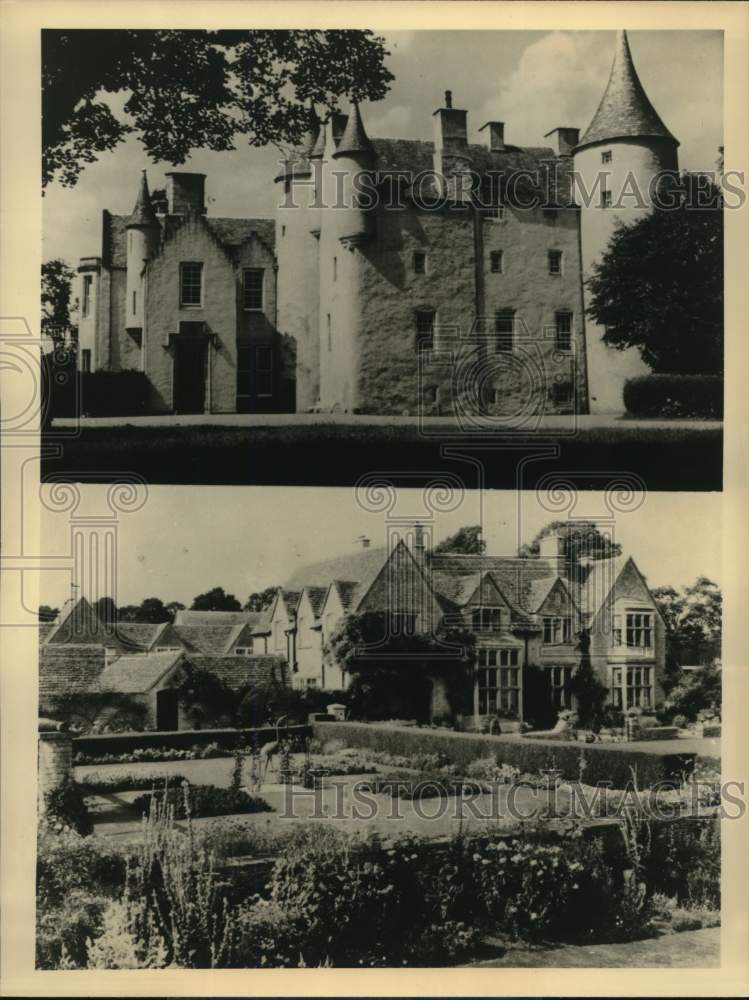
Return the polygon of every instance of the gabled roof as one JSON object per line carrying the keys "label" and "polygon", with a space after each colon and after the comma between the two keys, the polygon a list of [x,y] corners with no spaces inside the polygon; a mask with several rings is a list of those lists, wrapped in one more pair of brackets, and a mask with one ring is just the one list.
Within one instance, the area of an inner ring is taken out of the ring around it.
{"label": "gabled roof", "polygon": [[[235,625],[198,625],[180,626],[172,625],[171,634],[188,650],[206,654],[221,654],[225,652],[235,630]],[[172,645],[172,641],[166,644]]]}
{"label": "gabled roof", "polygon": [[47,698],[86,692],[94,688],[105,665],[105,649],[99,645],[52,644],[43,646],[40,651],[39,664],[39,693],[40,703],[44,704]]}
{"label": "gabled roof", "polygon": [[626,563],[630,561],[628,557],[620,556],[609,559],[596,560],[591,563],[589,572],[585,580],[579,587],[579,604],[582,610],[592,617],[599,611],[611,593]]}
{"label": "gabled roof", "polygon": [[387,560],[389,553],[386,547],[361,549],[357,551],[309,565],[296,570],[289,580],[286,586],[303,588],[308,585],[327,588],[335,581],[347,581],[363,589],[372,582]]}
{"label": "gabled roof", "polygon": [[274,683],[284,683],[286,666],[283,658],[271,655],[227,656],[222,657],[191,655],[188,658],[189,663],[199,669],[211,672],[231,688],[238,689],[249,686],[260,688],[266,687]]}
{"label": "gabled roof", "polygon": [[346,611],[350,610],[355,601],[360,585],[353,581],[335,580],[330,584],[336,591],[339,597],[342,607]]}
{"label": "gabled roof", "polygon": [[538,581],[548,581],[549,588],[558,575],[556,565],[546,560],[537,558],[525,559],[513,557],[495,557],[483,555],[440,554],[431,556],[429,564],[435,589],[459,606],[464,606],[474,593],[481,574],[490,573],[506,601],[519,612],[531,613],[536,610],[535,604]]}
{"label": "gabled roof", "polygon": [[184,654],[180,652],[156,652],[154,653],[127,655],[121,656],[107,664],[98,679],[98,690],[135,694],[147,692],[159,687],[175,666],[182,661]]}
{"label": "gabled roof", "polygon": [[321,611],[328,591],[328,587],[322,586],[306,586],[303,592],[307,594],[307,597],[315,617],[319,617]]}
{"label": "gabled roof", "polygon": [[164,629],[165,623],[118,622],[115,627],[115,633],[124,646],[132,645],[132,646],[146,651],[150,649],[154,641]]}
{"label": "gabled roof", "polygon": [[174,625],[231,625],[256,624],[267,612],[234,611],[212,611],[178,610],[174,619]]}
{"label": "gabled roof", "polygon": [[616,47],[608,84],[594,117],[576,148],[580,149],[590,144],[622,137],[660,137],[679,144],[666,127],[648,98],[636,72],[630,50],[626,30],[617,32]]}

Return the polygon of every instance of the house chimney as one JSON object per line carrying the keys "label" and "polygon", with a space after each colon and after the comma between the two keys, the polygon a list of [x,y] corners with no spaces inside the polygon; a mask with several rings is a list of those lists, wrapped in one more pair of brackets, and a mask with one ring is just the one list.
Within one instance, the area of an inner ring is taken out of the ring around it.
{"label": "house chimney", "polygon": [[371,543],[369,538],[361,534],[357,539],[362,549],[368,549]]}
{"label": "house chimney", "polygon": [[488,121],[478,130],[481,132],[488,128],[488,147],[491,152],[503,152],[505,147],[504,134],[504,122],[496,121]]}
{"label": "house chimney", "polygon": [[437,183],[441,195],[451,198],[457,202],[469,203],[471,199],[471,157],[468,149],[467,132],[467,111],[453,108],[452,103],[452,92],[448,90],[445,94],[445,107],[437,109],[433,114],[434,120],[434,142],[433,169],[438,179]]}
{"label": "house chimney", "polygon": [[552,137],[552,146],[555,152],[559,156],[571,156],[573,149],[578,145],[580,129],[571,127],[557,127],[545,134],[544,138]]}
{"label": "house chimney", "polygon": [[564,566],[565,559],[564,554],[565,540],[563,536],[556,532],[554,532],[541,539],[540,543],[539,558],[550,562],[554,564],[557,572],[561,572]]}
{"label": "house chimney", "polygon": [[197,173],[171,172],[166,174],[167,181],[166,188],[168,211],[170,215],[185,215],[189,214],[202,215],[206,214],[205,197],[205,174]]}
{"label": "house chimney", "polygon": [[445,107],[436,110],[433,114],[435,118],[435,150],[453,151],[467,148],[467,111],[452,108],[452,91],[448,90],[445,93]]}

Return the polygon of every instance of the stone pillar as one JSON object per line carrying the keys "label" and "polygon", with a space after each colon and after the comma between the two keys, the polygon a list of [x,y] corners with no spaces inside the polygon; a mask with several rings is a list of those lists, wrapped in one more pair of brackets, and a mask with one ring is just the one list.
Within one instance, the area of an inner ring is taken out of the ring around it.
{"label": "stone pillar", "polygon": [[72,775],[72,738],[71,733],[57,729],[43,729],[40,722],[38,749],[38,790],[40,810],[44,810],[45,795],[61,785]]}

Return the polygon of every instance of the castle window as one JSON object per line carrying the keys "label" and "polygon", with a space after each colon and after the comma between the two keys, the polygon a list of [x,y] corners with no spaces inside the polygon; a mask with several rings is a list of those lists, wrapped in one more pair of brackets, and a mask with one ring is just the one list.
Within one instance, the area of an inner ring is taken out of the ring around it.
{"label": "castle window", "polygon": [[567,352],[571,351],[572,343],[572,313],[568,311],[559,311],[555,313],[555,338],[557,350]]}
{"label": "castle window", "polygon": [[601,208],[607,209],[612,207],[612,191],[604,189],[601,192]]}
{"label": "castle window", "polygon": [[282,238],[286,236],[286,226],[284,225],[282,225],[281,230],[281,234]]}
{"label": "castle window", "polygon": [[132,294],[132,310],[133,316],[137,312],[137,291],[134,290]]}
{"label": "castle window", "polygon": [[605,164],[606,163],[611,163],[612,159],[612,151],[605,151],[601,153],[601,162]]}
{"label": "castle window", "polygon": [[490,267],[491,273],[502,273],[503,269],[503,251],[492,251],[490,255]]}
{"label": "castle window", "polygon": [[481,608],[474,608],[472,612],[472,626],[474,631],[478,632],[495,631],[499,631],[501,627],[501,608],[493,608],[483,607]]}
{"label": "castle window", "polygon": [[414,252],[412,260],[414,273],[420,275],[426,274],[427,266],[427,257],[425,252]]}
{"label": "castle window", "polygon": [[416,344],[417,350],[432,350],[434,345],[435,310],[416,310]]}
{"label": "castle window", "polygon": [[543,643],[549,645],[561,644],[569,642],[571,638],[571,618],[568,616],[545,616],[543,619]]}
{"label": "castle window", "polygon": [[332,279],[334,282],[337,281],[338,271],[338,264],[337,257],[334,256],[332,261],[333,269]]}
{"label": "castle window", "polygon": [[498,353],[512,353],[514,344],[514,311],[510,310],[498,311],[495,315],[495,348]]}
{"label": "castle window", "polygon": [[92,275],[84,275],[82,293],[82,316],[84,317],[88,316],[90,309],[90,303],[92,284]]}
{"label": "castle window", "polygon": [[559,404],[569,403],[572,398],[572,386],[570,382],[566,380],[554,382],[551,387],[551,397],[554,403]]}
{"label": "castle window", "polygon": [[331,314],[327,314],[326,320],[327,322],[327,348],[328,352],[332,352],[332,331]]}
{"label": "castle window", "polygon": [[248,268],[243,270],[243,306],[245,311],[262,311],[263,307],[264,269]]}
{"label": "castle window", "polygon": [[202,302],[202,288],[203,264],[196,262],[181,262],[180,267],[180,306],[200,306]]}
{"label": "castle window", "polygon": [[557,250],[548,250],[548,270],[550,275],[562,275],[562,252]]}
{"label": "castle window", "polygon": [[424,392],[425,401],[429,403],[437,403],[439,399],[439,390],[437,386],[426,386]]}
{"label": "castle window", "polygon": [[81,349],[81,372],[91,372],[91,349]]}

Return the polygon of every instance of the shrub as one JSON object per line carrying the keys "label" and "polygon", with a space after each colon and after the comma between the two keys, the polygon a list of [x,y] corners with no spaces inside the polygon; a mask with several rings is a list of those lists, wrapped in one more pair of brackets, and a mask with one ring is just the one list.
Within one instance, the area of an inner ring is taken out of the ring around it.
{"label": "shrub", "polygon": [[680,905],[719,910],[721,897],[720,880],[721,856],[720,823],[715,817],[703,819],[690,819],[653,826],[643,860],[646,879],[653,889],[677,900]]}
{"label": "shrub", "polygon": [[270,806],[264,799],[249,795],[245,791],[208,785],[192,785],[185,782],[177,786],[167,786],[163,789],[139,796],[133,801],[133,808],[146,815],[152,811],[155,801],[160,804],[164,801],[173,812],[176,819],[206,817],[240,813],[247,814],[272,810]]}
{"label": "shrub", "polygon": [[679,729],[683,729],[687,726],[688,722],[687,718],[684,714],[678,713],[672,717],[671,721],[673,726]]}
{"label": "shrub", "polygon": [[87,942],[100,933],[103,921],[103,915],[110,901],[104,896],[78,890],[73,890],[54,908],[37,905],[36,941],[36,967],[42,969],[85,968],[87,963]]}
{"label": "shrub", "polygon": [[684,716],[689,721],[696,721],[702,712],[709,712],[711,717],[720,714],[722,691],[721,671],[715,665],[706,665],[700,667],[681,679],[669,694],[664,704],[665,712]]}
{"label": "shrub", "polygon": [[685,375],[651,374],[626,380],[623,397],[627,412],[635,416],[654,417],[691,417],[711,419],[723,419],[723,377],[716,375]]}
{"label": "shrub", "polygon": [[45,794],[45,818],[46,822],[59,830],[63,828],[68,828],[83,836],[91,834],[93,830],[93,825],[87,810],[81,789],[76,782],[69,778],[63,781],[60,785]]}
{"label": "shrub", "polygon": [[135,774],[131,772],[125,772],[121,774],[106,775],[92,774],[77,778],[76,783],[84,795],[144,789],[150,789],[159,783],[170,782],[179,785],[189,780],[183,776],[166,772],[155,772],[147,774]]}
{"label": "shrub", "polygon": [[93,416],[119,416],[138,415],[147,412],[146,406],[149,388],[149,380],[145,373],[137,371],[99,371],[87,373],[79,373],[82,414]]}

